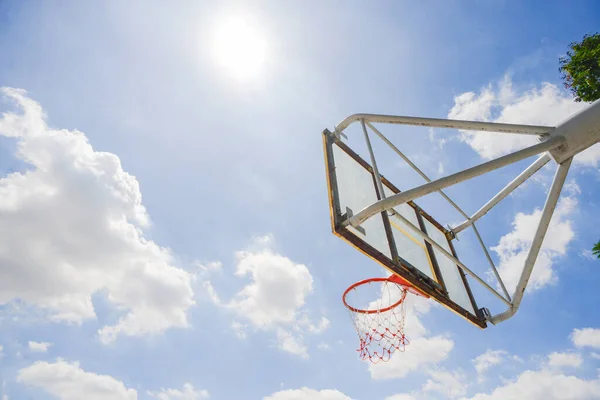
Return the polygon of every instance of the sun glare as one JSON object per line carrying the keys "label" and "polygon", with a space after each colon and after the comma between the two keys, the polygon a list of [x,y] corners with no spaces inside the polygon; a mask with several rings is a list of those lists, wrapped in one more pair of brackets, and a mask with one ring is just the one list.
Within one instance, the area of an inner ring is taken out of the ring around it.
{"label": "sun glare", "polygon": [[214,44],[215,56],[219,66],[225,69],[236,78],[242,80],[246,80],[257,76],[260,72],[264,63],[266,47],[265,40],[257,28],[251,25],[247,19],[241,16],[232,16],[220,23],[216,30]]}

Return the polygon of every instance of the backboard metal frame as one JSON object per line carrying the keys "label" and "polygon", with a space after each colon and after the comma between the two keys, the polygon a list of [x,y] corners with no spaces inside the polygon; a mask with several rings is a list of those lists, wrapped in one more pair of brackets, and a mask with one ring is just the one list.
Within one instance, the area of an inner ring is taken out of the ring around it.
{"label": "backboard metal frame", "polygon": [[[418,289],[480,328],[486,328],[485,315],[478,308],[464,273],[457,266],[473,308],[476,312],[475,315],[454,302],[448,296],[433,247],[430,243],[425,242],[427,256],[432,264],[434,275],[437,281],[424,274],[397,253],[389,215],[384,210],[381,214],[392,256],[392,260],[361,238],[345,228],[344,223],[348,216],[340,207],[337,180],[335,172],[335,161],[333,151],[333,146],[337,146],[372,175],[374,186],[376,180],[373,167],[332,133],[326,129],[323,133],[324,152],[326,160],[331,219],[333,232],[338,236],[394,274],[398,275]],[[412,201],[407,203],[416,213],[422,233],[427,235],[423,220],[427,220],[445,234],[451,251],[456,258],[456,253],[450,239],[450,232]],[[385,178],[381,176],[381,183],[395,194],[401,191]],[[376,186],[376,190],[379,196],[379,191]]]}
{"label": "backboard metal frame", "polygon": [[[370,114],[355,114],[345,119],[331,132],[326,129],[323,133],[332,226],[333,232],[382,265],[391,272],[400,276],[439,302],[481,328],[486,328],[486,321],[495,324],[507,320],[517,312],[547,231],[574,156],[600,142],[600,99],[556,127],[508,124],[498,123]],[[410,125],[459,129],[464,130],[537,135],[540,143],[433,181],[425,174],[378,130],[372,123]],[[511,298],[474,223],[551,160],[555,162],[558,166],[515,291]],[[390,246],[395,248],[390,229],[389,215],[396,217],[417,236],[426,241],[428,253],[435,265],[434,249],[457,264],[476,315],[469,312],[449,299],[442,280],[437,282],[422,273],[400,257],[395,249],[391,249],[392,260],[345,228],[351,227],[360,231],[365,220],[381,214]],[[444,193],[443,189],[541,153],[540,157],[470,217]],[[344,213],[339,207],[333,146],[337,146],[369,172],[373,178],[378,200],[361,210],[350,210]],[[379,137],[427,182],[420,186],[401,192],[379,173],[369,138],[367,127]],[[472,228],[486,256],[503,294],[501,294],[459,260],[451,241],[465,228]],[[415,204],[413,200],[434,192],[438,193],[464,217],[465,221],[448,230],[444,228]],[[478,309],[467,281],[467,274],[508,306],[507,310],[493,316],[487,308]],[[341,141],[345,129],[354,122],[361,122],[372,164],[367,163]],[[429,237],[423,225],[425,219],[445,233],[451,253]],[[416,226],[393,209],[398,206],[406,203],[418,211],[420,227]],[[393,192],[391,196],[385,197],[384,186]]]}

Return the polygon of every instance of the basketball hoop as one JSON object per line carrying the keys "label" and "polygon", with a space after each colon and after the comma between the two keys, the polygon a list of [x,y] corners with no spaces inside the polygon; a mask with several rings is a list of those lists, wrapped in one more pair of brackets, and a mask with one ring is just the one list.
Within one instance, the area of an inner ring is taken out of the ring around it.
{"label": "basketball hoop", "polygon": [[[388,361],[393,353],[397,351],[403,352],[410,341],[405,337],[405,300],[408,293],[426,297],[426,295],[412,287],[409,283],[395,274],[387,278],[370,278],[351,285],[344,293],[342,299],[344,304],[349,311],[359,338],[359,357],[363,360],[368,360],[375,364],[381,361]],[[347,299],[352,292],[364,291],[369,288],[379,290],[379,298],[372,301],[364,308],[359,308],[348,303]]]}

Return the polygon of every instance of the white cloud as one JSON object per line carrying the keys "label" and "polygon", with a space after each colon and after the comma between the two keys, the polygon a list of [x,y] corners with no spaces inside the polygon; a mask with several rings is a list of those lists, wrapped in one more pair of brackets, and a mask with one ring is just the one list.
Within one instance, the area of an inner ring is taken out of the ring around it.
{"label": "white cloud", "polygon": [[591,352],[590,355],[592,358],[600,360],[600,354],[595,352]]}
{"label": "white cloud", "polygon": [[[313,322],[308,316],[305,304],[307,296],[312,292],[313,279],[307,267],[279,254],[273,250],[274,239],[272,235],[255,238],[249,249],[236,253],[237,262],[235,274],[239,277],[250,277],[250,281],[227,303],[221,302],[209,281],[204,283],[206,291],[215,303],[233,311],[239,319],[245,320],[256,329],[275,332],[279,349],[304,358],[308,357],[307,346],[303,343],[304,333],[319,334],[326,330],[330,324],[329,320],[322,316],[318,322]],[[233,327],[238,337],[246,337],[239,322],[235,322]]]}
{"label": "white cloud", "polygon": [[598,259],[597,258],[593,253],[592,251],[588,249],[584,249],[580,253],[582,257],[588,260],[594,261]]}
{"label": "white cloud", "polygon": [[[576,209],[578,202],[574,192],[572,194],[562,198],[559,202],[555,211],[529,281],[527,290],[535,290],[556,282],[556,278],[553,265],[557,258],[566,254],[568,245],[574,237],[573,223],[569,218]],[[536,209],[531,214],[517,213],[513,221],[513,230],[501,238],[497,246],[491,248],[498,254],[500,261],[498,270],[506,286],[509,291],[515,288],[522,272],[536,229],[542,213],[542,209]]]}
{"label": "white cloud", "polygon": [[295,336],[290,332],[284,329],[280,328],[277,331],[277,347],[282,350],[287,352],[301,357],[302,358],[308,358],[307,348],[304,344],[301,336]]}
{"label": "white cloud", "polygon": [[[298,312],[305,302],[306,297],[312,290],[313,278],[305,265],[296,263],[288,258],[273,252],[269,247],[258,251],[244,251],[236,253],[238,261],[235,274],[240,277],[250,276],[251,282],[238,293],[229,305],[240,317],[248,319],[256,328],[268,328],[280,324],[290,324],[296,319]],[[263,242],[265,238],[260,238],[259,242]]]}
{"label": "white cloud", "polygon": [[[449,118],[508,123],[555,126],[573,114],[588,106],[583,103],[576,103],[569,93],[550,83],[542,83],[539,88],[528,88],[520,92],[514,88],[510,77],[506,76],[496,87],[491,84],[481,90],[479,94],[472,92],[464,93],[455,97],[455,103],[448,115]],[[533,144],[537,143],[537,138],[529,135],[461,131],[461,139],[469,145],[482,157],[486,159],[494,158]],[[598,167],[600,163],[600,145],[595,145],[576,157],[574,162],[584,165]]]}
{"label": "white cloud", "polygon": [[330,320],[322,316],[318,323],[319,324],[314,324],[305,314],[298,322],[298,326],[302,327],[306,327],[307,330],[312,333],[319,334],[327,330],[330,325]]}
{"label": "white cloud", "polygon": [[222,269],[222,263],[219,261],[210,261],[212,262],[202,263],[199,262],[195,264],[200,270],[208,272],[217,271]]}
{"label": "white cloud", "polygon": [[331,348],[332,347],[328,344],[324,342],[320,342],[317,346],[318,349],[323,350],[330,350]]}
{"label": "white cloud", "polygon": [[400,354],[394,354],[387,363],[369,364],[369,370],[373,379],[385,379],[402,378],[413,371],[421,370],[424,367],[435,365],[445,360],[452,349],[454,345],[453,341],[447,338],[440,336],[436,336],[429,338],[418,338],[410,340],[410,344],[406,346],[405,352]]}
{"label": "white cloud", "polygon": [[317,390],[304,387],[305,388],[297,389],[280,391],[264,398],[264,400],[350,400],[352,399],[340,391],[333,389]]}
{"label": "white cloud", "polygon": [[415,399],[417,398],[410,394],[394,394],[394,395],[386,397],[385,400],[417,400]]}
{"label": "white cloud", "polygon": [[241,323],[237,321],[233,321],[231,325],[231,327],[233,330],[236,336],[241,339],[246,339],[247,335],[246,331],[247,325]]}
{"label": "white cloud", "polygon": [[580,366],[584,362],[580,354],[574,353],[564,353],[552,352],[548,357],[548,367],[559,369],[565,367],[570,367],[575,368]]}
{"label": "white cloud", "polygon": [[3,349],[4,349],[2,345],[0,345],[0,358],[2,358],[4,354],[3,353]]}
{"label": "white cloud", "polygon": [[472,360],[475,368],[480,378],[483,374],[494,366],[499,365],[504,360],[507,355],[507,352],[503,350],[487,350],[486,352],[478,356]]}
{"label": "white cloud", "polygon": [[440,135],[438,135],[436,130],[433,128],[429,128],[429,139],[432,144],[437,145],[439,149],[443,149],[444,145],[451,139],[447,134],[448,133],[444,132]]}
{"label": "white cloud", "polygon": [[2,92],[19,106],[23,113],[4,113],[0,119],[0,134],[18,139],[17,157],[32,166],[27,172],[9,174],[0,180],[0,244],[0,305],[19,299],[47,311],[53,320],[78,323],[96,316],[90,295],[101,291],[124,315],[114,326],[104,326],[99,332],[102,342],[110,342],[119,334],[138,336],[144,334],[161,332],[171,327],[187,327],[187,310],[194,304],[191,283],[193,276],[180,268],[176,268],[170,251],[143,237],[143,230],[149,223],[137,180],[122,169],[119,158],[111,153],[94,151],[84,134],[78,131],[58,130],[47,127],[42,108],[21,90],[3,88]]}
{"label": "white cloud", "polygon": [[589,166],[596,168],[600,167],[600,144],[596,144],[591,147],[578,154],[574,159],[574,163]]}
{"label": "white cloud", "polygon": [[597,399],[600,392],[600,381],[596,380],[587,380],[579,378],[575,376],[568,376],[547,370],[535,371],[528,370],[520,374],[516,379],[496,388],[490,394],[479,393],[472,397],[471,400],[519,400],[523,399],[534,400],[578,400]]}
{"label": "white cloud", "polygon": [[208,391],[204,390],[198,390],[194,388],[192,384],[186,382],[181,390],[177,389],[162,389],[158,391],[147,391],[148,395],[155,398],[159,400],[196,400],[208,398],[210,397]]}
{"label": "white cloud", "polygon": [[456,398],[465,394],[468,384],[467,385],[465,375],[459,371],[450,372],[442,370],[434,370],[429,372],[431,378],[426,381],[422,388],[423,392],[435,391],[449,398]]}
{"label": "white cloud", "polygon": [[41,388],[53,396],[61,400],[78,400],[82,399],[97,400],[134,400],[138,398],[136,390],[127,388],[122,382],[108,375],[101,375],[84,371],[77,362],[70,363],[60,359],[53,363],[39,361],[18,371],[17,381],[29,385]]}
{"label": "white cloud", "polygon": [[204,292],[215,305],[221,305],[221,301],[216,291],[212,285],[213,284],[209,281],[205,281],[201,283],[204,290]]}
{"label": "white cloud", "polygon": [[[432,304],[430,300],[414,295],[408,295],[405,301],[406,312],[405,323],[405,333],[410,343],[405,348],[405,352],[394,354],[388,361],[369,365],[369,371],[372,379],[387,379],[402,378],[411,372],[423,369],[425,367],[435,366],[446,359],[454,346],[454,342],[450,339],[441,335],[427,337],[428,332],[420,320],[419,316],[429,312]],[[391,298],[396,298],[391,291],[392,295]]]}
{"label": "white cloud", "polygon": [[581,329],[575,329],[571,334],[571,339],[574,345],[579,348],[584,347],[591,347],[596,349],[600,349],[600,329],[592,328],[585,328]]}
{"label": "white cloud", "polygon": [[[515,400],[520,399],[543,400],[576,400],[597,399],[600,392],[600,375],[593,379],[587,379],[565,374],[561,369],[568,368],[579,368],[583,363],[583,359],[579,354],[570,352],[551,352],[541,364],[541,368],[537,371],[529,370],[524,371],[513,379],[509,380],[502,379],[502,384],[494,389],[489,393],[479,393],[473,396],[470,400]],[[586,327],[586,329],[575,329],[571,335],[574,344],[578,347],[588,345],[600,345],[598,331]],[[507,353],[503,352],[500,356],[504,357]],[[522,361],[512,356],[517,361]],[[496,356],[491,358],[497,360]]]}
{"label": "white cloud", "polygon": [[52,344],[47,342],[41,342],[29,341],[28,344],[29,350],[33,352],[47,352],[48,348],[53,345]]}
{"label": "white cloud", "polygon": [[522,358],[517,355],[514,355],[510,356],[510,359],[519,363],[523,363],[525,362]]}
{"label": "white cloud", "polygon": [[5,393],[6,391],[6,381],[2,381],[2,383],[0,391],[1,392],[3,393],[2,398],[2,400],[9,400],[9,398],[7,394]]}

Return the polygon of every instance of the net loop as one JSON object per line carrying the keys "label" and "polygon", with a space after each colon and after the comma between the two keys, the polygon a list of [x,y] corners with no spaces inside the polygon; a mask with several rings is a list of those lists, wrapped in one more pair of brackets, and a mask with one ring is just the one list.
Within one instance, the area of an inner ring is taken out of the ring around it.
{"label": "net loop", "polygon": [[[408,293],[419,295],[425,297],[429,297],[412,287],[409,283],[396,275],[386,278],[374,278],[363,280],[352,285],[343,293],[343,302],[349,312],[358,335],[359,341],[358,353],[361,360],[368,360],[375,364],[388,361],[395,352],[404,352],[406,347],[410,343],[405,334],[405,319],[406,313],[405,300]],[[368,289],[377,291],[377,298],[362,307],[349,301],[352,295],[360,291],[365,293]]]}

